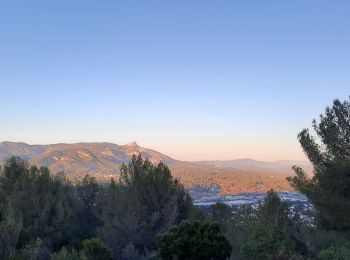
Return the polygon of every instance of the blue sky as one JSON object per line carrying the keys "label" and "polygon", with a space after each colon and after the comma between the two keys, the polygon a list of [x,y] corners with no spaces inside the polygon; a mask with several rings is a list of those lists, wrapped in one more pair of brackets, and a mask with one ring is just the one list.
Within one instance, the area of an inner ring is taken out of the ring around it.
{"label": "blue sky", "polygon": [[31,143],[46,143],[91,141],[106,141],[121,144],[136,140],[140,145],[153,148],[178,159],[188,160],[231,159],[248,157],[265,160],[305,158],[295,137],[303,127],[310,127],[312,119],[317,117],[334,98],[345,99],[350,95],[350,34],[349,1],[99,1],[61,1],[1,1],[0,6],[0,116],[1,140],[20,141]]}

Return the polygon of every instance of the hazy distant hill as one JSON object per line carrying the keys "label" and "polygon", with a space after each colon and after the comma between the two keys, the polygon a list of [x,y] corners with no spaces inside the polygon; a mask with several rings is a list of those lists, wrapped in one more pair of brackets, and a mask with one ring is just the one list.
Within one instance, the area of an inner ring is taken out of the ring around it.
{"label": "hazy distant hill", "polygon": [[127,163],[134,154],[141,154],[143,158],[149,158],[150,162],[157,163],[162,161],[170,167],[174,176],[178,177],[187,187],[198,185],[207,186],[220,186],[224,193],[234,193],[254,191],[265,191],[271,188],[278,190],[291,190],[284,177],[292,174],[291,167],[296,164],[310,170],[309,164],[305,162],[295,161],[283,161],[269,162],[257,161],[250,159],[245,159],[226,161],[212,161],[190,162],[179,161],[154,150],[138,146],[135,142],[124,145],[120,145],[109,143],[87,143],[65,144],[35,145],[30,145],[25,143],[9,142],[2,142],[0,145],[0,164],[3,164],[10,156],[14,155],[19,156],[33,164],[47,166],[53,173],[64,172],[71,179],[80,179],[87,174],[93,175],[100,180],[108,180],[112,177],[118,178],[119,168],[122,163]]}
{"label": "hazy distant hill", "polygon": [[296,165],[310,171],[311,167],[310,163],[305,161],[281,160],[271,162],[259,161],[251,159],[235,159],[237,160],[219,161],[201,161],[197,162],[198,164],[209,167],[217,167],[227,169],[233,169],[251,171],[263,171],[277,173],[290,173],[292,166]]}

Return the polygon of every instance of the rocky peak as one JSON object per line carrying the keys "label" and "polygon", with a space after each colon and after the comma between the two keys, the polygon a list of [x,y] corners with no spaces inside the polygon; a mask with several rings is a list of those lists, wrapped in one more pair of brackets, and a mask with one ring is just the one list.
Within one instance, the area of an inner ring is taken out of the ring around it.
{"label": "rocky peak", "polygon": [[132,142],[131,142],[127,144],[126,145],[126,146],[131,147],[139,147],[139,145],[134,141]]}

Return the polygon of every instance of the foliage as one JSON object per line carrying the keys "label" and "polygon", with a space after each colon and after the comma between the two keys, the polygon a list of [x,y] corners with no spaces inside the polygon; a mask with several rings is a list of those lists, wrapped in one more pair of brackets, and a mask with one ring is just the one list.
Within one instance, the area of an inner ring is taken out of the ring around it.
{"label": "foliage", "polygon": [[82,255],[83,254],[84,254],[88,260],[105,260],[112,259],[112,249],[108,246],[106,245],[98,239],[89,239],[91,240],[87,240],[83,241]]}
{"label": "foliage", "polygon": [[347,243],[342,245],[332,246],[319,252],[318,257],[321,260],[346,260],[350,259],[350,246],[349,242]]}
{"label": "foliage", "polygon": [[62,177],[52,177],[46,167],[37,168],[36,166],[31,166],[26,162],[17,157],[12,157],[6,163],[0,178],[0,208],[1,216],[5,214],[11,206],[15,210],[16,216],[22,220],[22,225],[18,240],[18,245],[23,246],[31,240],[38,238],[44,239],[45,243],[55,248],[65,242],[65,233],[68,228],[70,218],[72,214],[72,203],[70,194],[71,188]]}
{"label": "foliage", "polygon": [[16,251],[10,258],[12,260],[41,260],[50,260],[51,258],[51,253],[48,247],[42,242],[44,241],[39,238],[38,239],[30,241],[25,247],[21,249]]}
{"label": "foliage", "polygon": [[8,210],[9,211],[0,224],[0,259],[7,259],[12,255],[15,253],[16,246],[18,241],[19,234],[21,230],[22,226],[22,222],[20,218],[19,220],[14,214],[14,210],[11,206]]}
{"label": "foliage", "polygon": [[350,146],[350,101],[341,102],[335,99],[332,108],[327,108],[325,114],[320,116],[320,122],[313,121],[313,127],[318,137],[311,136],[309,130],[305,129],[298,135],[299,140],[304,151],[315,168],[313,177],[309,178],[301,168],[295,167],[296,176],[287,178],[292,186],[306,195],[315,206],[319,217],[319,225],[325,228],[339,230],[339,231],[350,230]]}
{"label": "foliage", "polygon": [[232,249],[227,239],[221,233],[218,225],[204,222],[192,221],[194,222],[186,221],[179,225],[171,228],[166,232],[158,236],[157,238],[159,250],[159,257],[162,259],[192,259],[194,260],[199,259],[227,259],[230,255]]}
{"label": "foliage", "polygon": [[121,166],[121,177],[119,182],[112,181],[104,197],[105,203],[101,215],[104,225],[98,232],[99,237],[113,248],[114,252],[114,256],[121,256],[125,250],[124,250],[131,242],[140,255],[152,255],[156,248],[155,238],[157,234],[180,222],[187,217],[192,207],[192,203],[190,198],[180,183],[172,178],[170,171],[167,166],[162,163],[154,165],[147,160],[142,160],[141,156],[138,157],[134,156],[129,164]]}
{"label": "foliage", "polygon": [[286,259],[295,258],[297,259],[302,258],[302,254],[308,253],[306,247],[300,238],[299,221],[291,216],[291,213],[286,203],[281,201],[276,193],[272,191],[269,191],[263,202],[256,211],[256,220],[251,224],[250,232],[252,235],[249,242],[242,248],[245,256],[250,259]]}
{"label": "foliage", "polygon": [[98,239],[88,239],[90,240],[85,240],[82,242],[82,246],[81,250],[77,250],[71,247],[69,251],[66,247],[63,247],[60,251],[53,254],[52,256],[52,260],[105,260],[112,259],[112,249],[106,245]]}
{"label": "foliage", "polygon": [[87,175],[83,179],[83,180],[76,185],[74,191],[74,197],[73,212],[69,227],[69,231],[67,235],[71,241],[81,241],[89,238],[94,236],[96,229],[102,225],[102,221],[98,217],[97,210],[98,212],[98,198],[102,189],[97,182],[95,178]]}
{"label": "foliage", "polygon": [[211,207],[208,213],[207,220],[212,223],[217,223],[219,226],[221,231],[229,241],[232,248],[231,259],[245,259],[245,256],[241,252],[241,250],[246,244],[249,240],[250,234],[250,228],[252,224],[255,220],[252,209],[249,207],[242,206],[234,215],[232,212],[232,208],[229,206],[221,202],[218,202]]}
{"label": "foliage", "polygon": [[122,256],[124,259],[128,259],[132,260],[134,259],[143,260],[150,259],[146,257],[145,254],[140,253],[136,248],[134,244],[131,242],[123,249]]}
{"label": "foliage", "polygon": [[64,247],[58,252],[53,254],[52,256],[52,260],[87,260],[86,256],[81,253],[80,253],[74,249],[72,249],[69,251]]}
{"label": "foliage", "polygon": [[230,227],[233,223],[233,216],[231,207],[221,202],[216,202],[211,208],[209,213],[209,217],[208,219],[212,221],[217,223],[222,231],[223,231]]}

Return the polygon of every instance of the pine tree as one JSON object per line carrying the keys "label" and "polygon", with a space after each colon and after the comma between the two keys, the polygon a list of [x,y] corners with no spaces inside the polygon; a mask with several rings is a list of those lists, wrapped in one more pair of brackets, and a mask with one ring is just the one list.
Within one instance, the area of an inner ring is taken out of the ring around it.
{"label": "pine tree", "polygon": [[346,101],[342,102],[335,100],[331,108],[327,108],[325,114],[320,116],[320,121],[313,120],[313,126],[316,136],[311,136],[309,129],[305,129],[297,136],[305,153],[313,165],[314,169],[314,175],[310,178],[300,167],[294,167],[296,176],[287,178],[292,186],[306,195],[315,206],[318,215],[319,225],[325,228],[340,230],[350,230],[350,102]]}
{"label": "pine tree", "polygon": [[173,225],[177,224],[188,216],[189,212],[192,207],[192,201],[182,185],[177,180],[172,178],[169,168],[165,164],[161,163],[154,165],[147,160],[143,160],[140,156],[134,156],[129,164],[121,166],[121,176],[118,182],[111,182],[107,192],[103,197],[105,200],[101,218],[105,225],[99,231],[99,237],[113,247],[115,256],[122,256],[125,249],[131,242],[138,255],[152,255],[156,249],[156,243],[155,238],[158,233],[164,231]]}

